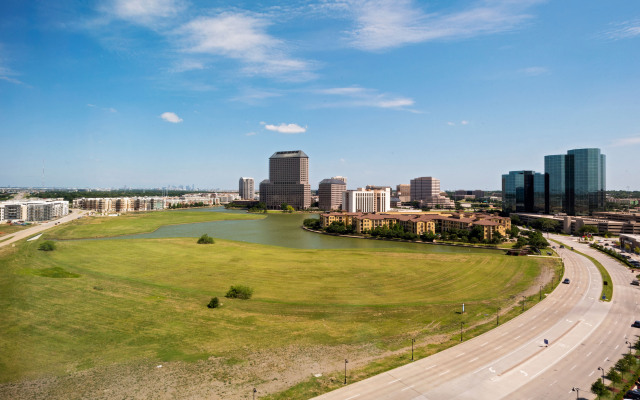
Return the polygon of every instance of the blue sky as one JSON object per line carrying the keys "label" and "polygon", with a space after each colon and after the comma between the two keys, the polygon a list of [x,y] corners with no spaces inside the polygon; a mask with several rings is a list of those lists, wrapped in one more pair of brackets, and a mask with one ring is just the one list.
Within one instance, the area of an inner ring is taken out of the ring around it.
{"label": "blue sky", "polygon": [[543,170],[543,155],[564,153],[572,148],[599,147],[607,157],[607,189],[640,189],[640,5],[637,1],[511,0],[457,1],[347,0],[263,2],[243,1],[121,0],[94,2],[7,0],[0,5],[0,186],[40,186],[44,162],[46,186],[85,187],[153,187],[194,184],[201,188],[236,188],[239,176],[252,176],[258,182],[268,176],[268,157],[277,150],[304,150],[310,157],[310,183],[314,189],[320,180],[337,175],[348,176],[350,189],[369,184],[394,186],[420,176],[439,177],[443,189],[500,189],[500,174],[519,169]]}

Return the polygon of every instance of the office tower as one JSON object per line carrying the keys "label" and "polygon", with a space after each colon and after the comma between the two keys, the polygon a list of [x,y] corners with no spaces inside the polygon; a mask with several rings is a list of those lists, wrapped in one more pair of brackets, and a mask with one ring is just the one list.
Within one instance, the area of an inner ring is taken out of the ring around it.
{"label": "office tower", "polygon": [[309,181],[309,160],[307,155],[301,150],[295,151],[280,151],[273,154],[269,159],[269,179],[263,180],[260,184],[260,200],[266,204],[268,209],[279,209],[282,204],[287,204],[295,208],[300,210],[309,208],[311,204],[311,197]]}
{"label": "office tower", "polygon": [[531,171],[510,171],[509,173],[502,176],[503,211],[507,213],[516,212],[524,212],[541,213],[546,212],[546,207],[547,203],[546,196],[548,192],[548,175]]}
{"label": "office tower", "polygon": [[342,209],[343,194],[346,190],[346,178],[342,179],[336,179],[337,177],[322,180],[319,184],[318,194],[319,200],[319,208],[322,210],[338,210]]}
{"label": "office tower", "polygon": [[346,186],[347,182],[347,178],[342,176],[336,176],[331,178],[332,179],[338,180],[342,181]]}
{"label": "office tower", "polygon": [[555,155],[545,156],[545,173],[549,175],[549,211],[554,213],[563,211],[569,215],[588,215],[595,211],[602,211],[605,207],[606,181],[606,156],[601,153],[600,149],[594,148],[568,150],[567,155]]}
{"label": "office tower", "polygon": [[408,184],[398,184],[396,187],[396,196],[398,197],[398,201],[402,203],[405,203],[410,202],[410,185]]}
{"label": "office tower", "polygon": [[254,183],[254,179],[250,177],[241,177],[239,180],[239,195],[242,200],[253,200],[255,197]]}
{"label": "office tower", "polygon": [[439,179],[428,177],[421,177],[410,180],[410,202],[418,201],[422,207],[429,207],[452,208],[456,206],[452,200],[440,194],[440,183]]}

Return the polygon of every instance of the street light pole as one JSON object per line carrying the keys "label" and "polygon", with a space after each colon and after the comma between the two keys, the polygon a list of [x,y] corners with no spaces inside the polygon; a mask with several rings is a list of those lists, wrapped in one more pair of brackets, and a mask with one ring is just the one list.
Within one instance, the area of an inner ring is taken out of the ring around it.
{"label": "street light pole", "polygon": [[497,327],[499,324],[499,312],[501,309],[501,307],[497,307],[496,317],[497,321]]}
{"label": "street light pole", "polygon": [[344,383],[346,386],[347,382],[347,372],[346,372],[348,360],[346,358],[345,361],[345,368]]}
{"label": "street light pole", "polygon": [[256,388],[253,388],[253,400],[255,400],[255,398],[257,390]]}
{"label": "street light pole", "polygon": [[411,339],[412,345],[412,357],[411,359],[413,362],[414,358],[414,344],[416,340],[417,339],[413,338]]}
{"label": "street light pole", "polygon": [[460,340],[462,343],[463,339],[463,326],[464,322],[461,322],[460,325]]}
{"label": "street light pole", "polygon": [[579,391],[580,389],[576,387],[574,387],[573,386],[572,391],[574,391],[578,394],[575,395],[577,396],[576,399],[579,400]]}
{"label": "street light pole", "polygon": [[631,353],[631,343],[628,341],[624,342],[628,345],[629,352],[629,356]]}
{"label": "street light pole", "polygon": [[601,367],[597,367],[599,368],[597,369],[602,371],[602,382],[604,385],[605,381],[605,372],[603,368]]}
{"label": "street light pole", "polygon": [[539,301],[541,301],[542,293],[542,285],[540,285],[540,294]]}
{"label": "street light pole", "polygon": [[522,304],[522,312],[524,312],[525,308],[525,304],[526,296],[521,296],[523,297]]}

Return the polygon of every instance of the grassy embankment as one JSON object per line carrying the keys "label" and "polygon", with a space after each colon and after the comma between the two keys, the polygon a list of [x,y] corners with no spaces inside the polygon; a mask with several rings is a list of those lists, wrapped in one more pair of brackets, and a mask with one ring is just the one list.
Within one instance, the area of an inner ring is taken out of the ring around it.
{"label": "grassy embankment", "polygon": [[[425,339],[433,335],[455,335],[462,319],[471,327],[494,319],[496,308],[515,302],[515,296],[534,284],[542,266],[554,268],[555,260],[476,253],[452,254],[390,249],[355,250],[302,250],[218,240],[212,245],[197,245],[194,238],[58,242],[55,252],[38,252],[39,240],[0,250],[0,382],[10,382],[141,360],[163,361],[180,360],[191,361],[216,356],[240,363],[247,363],[255,351],[277,349],[292,345],[355,345],[371,343],[383,351],[406,348],[409,338]],[[123,224],[123,217],[86,219],[54,230],[47,235],[55,238],[89,237],[146,232],[166,223],[185,223],[168,214],[163,218],[155,217],[163,213],[146,214]],[[223,299],[224,293],[232,284],[244,284],[255,288],[254,298],[248,301]],[[388,368],[408,360],[386,359],[366,367],[366,371]],[[206,309],[207,302],[215,295],[225,304],[219,309]],[[417,346],[416,357],[426,356],[439,348]],[[491,323],[464,333],[467,335],[490,329]],[[463,317],[457,312],[464,301],[468,312]],[[202,213],[220,218],[226,214]]]}
{"label": "grassy embankment", "polygon": [[33,226],[34,225],[26,226],[20,225],[16,225],[0,224],[0,240],[2,240],[8,235],[15,233]]}
{"label": "grassy embankment", "polygon": [[123,214],[117,217],[87,217],[74,220],[55,229],[45,232],[44,239],[75,239],[108,237],[153,232],[161,226],[168,225],[227,220],[250,219],[262,219],[266,216],[251,214],[233,214],[216,212],[171,210],[172,211],[161,211]]}

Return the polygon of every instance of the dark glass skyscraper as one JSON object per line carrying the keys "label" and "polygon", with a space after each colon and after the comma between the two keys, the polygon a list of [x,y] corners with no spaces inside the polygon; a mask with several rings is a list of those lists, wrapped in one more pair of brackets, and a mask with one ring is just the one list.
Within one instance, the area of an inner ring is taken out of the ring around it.
{"label": "dark glass skyscraper", "polygon": [[548,183],[546,175],[532,171],[510,171],[509,174],[502,174],[503,211],[507,213],[516,212],[545,212],[547,202],[546,198]]}
{"label": "dark glass skyscraper", "polygon": [[606,180],[606,156],[600,153],[600,149],[594,148],[568,150],[567,155],[553,155],[545,157],[545,173],[549,175],[549,211],[553,213],[564,212],[570,215],[588,215],[595,211],[604,210],[605,204]]}

